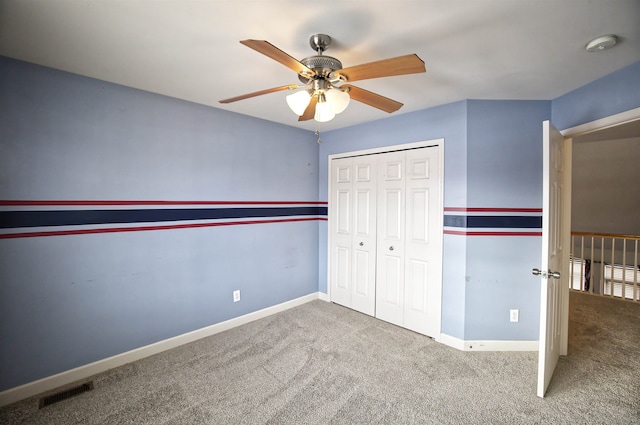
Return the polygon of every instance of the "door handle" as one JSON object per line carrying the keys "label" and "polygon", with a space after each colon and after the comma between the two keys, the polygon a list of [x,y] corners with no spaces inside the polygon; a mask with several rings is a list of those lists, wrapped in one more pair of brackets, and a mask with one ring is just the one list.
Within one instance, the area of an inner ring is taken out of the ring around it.
{"label": "door handle", "polygon": [[532,274],[537,276],[539,275],[543,278],[547,278],[545,279],[552,278],[559,279],[561,276],[560,272],[554,271],[553,273],[550,269],[547,273],[537,268],[533,268],[535,269],[532,269]]}
{"label": "door handle", "polygon": [[359,246],[364,246],[364,244],[365,243],[361,242],[360,241]]}

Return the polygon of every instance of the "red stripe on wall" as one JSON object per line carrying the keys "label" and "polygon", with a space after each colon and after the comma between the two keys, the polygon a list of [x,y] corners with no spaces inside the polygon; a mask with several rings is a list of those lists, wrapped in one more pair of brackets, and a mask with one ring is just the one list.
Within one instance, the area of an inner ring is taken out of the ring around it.
{"label": "red stripe on wall", "polygon": [[0,206],[118,206],[151,205],[157,206],[168,205],[327,205],[329,202],[311,201],[313,202],[293,201],[174,201],[152,200],[0,200]]}
{"label": "red stripe on wall", "polygon": [[270,220],[252,221],[219,222],[209,223],[185,224],[174,225],[158,226],[123,227],[113,228],[68,230],[33,232],[28,232],[5,234],[0,235],[0,239],[27,238],[34,237],[57,236],[108,233],[144,231],[179,229],[214,227],[237,225],[262,224],[292,222],[317,221],[326,221],[326,218],[299,218],[295,219]]}

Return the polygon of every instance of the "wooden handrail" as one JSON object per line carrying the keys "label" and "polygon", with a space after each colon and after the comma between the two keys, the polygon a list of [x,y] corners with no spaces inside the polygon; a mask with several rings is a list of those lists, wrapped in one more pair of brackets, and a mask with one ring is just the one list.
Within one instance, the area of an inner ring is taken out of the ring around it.
{"label": "wooden handrail", "polygon": [[573,236],[599,237],[612,238],[622,238],[627,239],[640,240],[640,235],[636,235],[614,234],[600,233],[580,232],[572,231],[571,234]]}

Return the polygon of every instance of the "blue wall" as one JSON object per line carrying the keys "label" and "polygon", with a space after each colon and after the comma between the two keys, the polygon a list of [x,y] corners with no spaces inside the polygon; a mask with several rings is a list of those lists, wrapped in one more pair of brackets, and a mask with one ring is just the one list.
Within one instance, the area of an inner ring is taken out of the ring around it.
{"label": "blue wall", "polygon": [[542,121],[550,119],[550,109],[551,105],[549,101],[512,101],[468,100],[468,136],[467,140],[468,158],[468,205],[475,207],[541,207],[542,191],[542,145]]}
{"label": "blue wall", "polygon": [[[550,101],[505,101],[469,100],[468,105],[468,206],[476,208],[536,209],[542,207],[542,122],[550,118]],[[505,227],[510,225],[502,222],[504,214],[493,211],[485,214],[495,222],[498,231],[512,231],[508,236],[469,236],[467,243],[467,273],[466,277],[465,340],[537,340],[539,324],[539,279],[531,274],[531,269],[539,266],[541,251],[541,238],[534,236],[517,236],[512,233],[519,231],[540,231],[539,227],[517,229]],[[517,224],[539,218],[541,213],[509,212]],[[520,309],[519,323],[509,323],[509,309]]]}
{"label": "blue wall", "polygon": [[[0,391],[318,291],[318,215],[308,221],[161,230],[0,239]],[[0,57],[0,200],[18,200],[237,201],[256,202],[261,201],[312,202],[318,199],[318,150],[314,135],[306,131]],[[104,210],[136,208],[145,220],[166,207],[154,205],[5,207],[2,227],[10,227],[14,217],[6,211],[39,209],[57,217],[105,215],[105,220],[120,213]],[[43,227],[37,219],[18,231],[98,230],[103,224]],[[185,204],[166,208],[184,208],[188,213],[205,206]],[[232,290],[241,289],[242,301],[232,303]],[[118,226],[158,225],[163,223],[119,223]],[[267,219],[282,219],[266,211]],[[230,212],[242,211],[226,205]]]}
{"label": "blue wall", "polygon": [[586,85],[557,98],[552,101],[552,121],[555,127],[562,130],[636,108],[640,107],[640,61],[637,62]]}
{"label": "blue wall", "polygon": [[[328,154],[445,138],[445,208],[539,208],[541,189],[541,122],[551,117],[557,128],[563,129],[640,106],[640,62],[551,101],[464,101],[321,134],[323,142],[318,149],[313,133],[0,57],[0,200],[82,200],[267,201],[327,202]],[[42,237],[0,239],[0,391],[320,290],[326,292],[327,222],[312,221]],[[444,234],[442,333],[465,340],[537,340],[539,283],[527,272],[540,261],[540,238],[532,236],[506,237]],[[462,213],[461,232],[472,231],[473,212]],[[42,206],[29,209],[88,210],[86,206]],[[516,324],[508,323],[509,308],[520,308],[521,321]],[[36,231],[83,228],[88,226],[57,226],[26,229]],[[242,289],[242,302],[231,303],[231,290]],[[1,206],[0,213],[30,208]],[[181,205],[190,211],[199,206]],[[159,209],[158,205],[135,207]]]}

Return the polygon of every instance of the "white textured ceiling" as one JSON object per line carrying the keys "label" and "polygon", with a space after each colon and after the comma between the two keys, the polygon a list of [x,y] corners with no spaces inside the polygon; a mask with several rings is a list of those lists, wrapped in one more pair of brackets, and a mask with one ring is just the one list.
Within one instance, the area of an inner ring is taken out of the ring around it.
{"label": "white textured ceiling", "polygon": [[[299,82],[294,71],[240,44],[239,39],[265,39],[299,60],[314,53],[307,42],[313,33],[327,33],[335,40],[326,54],[340,59],[345,67],[415,52],[426,62],[427,73],[359,81],[355,85],[405,103],[395,115],[465,99],[552,99],[628,65],[640,60],[640,0],[326,0],[314,2],[291,0],[0,0],[0,55],[18,59],[301,128],[325,131],[388,117],[388,113],[354,102],[331,122],[318,124],[313,121],[299,123],[285,102],[286,91],[223,105],[218,100],[254,91]],[[621,42],[614,49],[590,54],[583,48],[590,39],[607,34],[617,34]]]}

